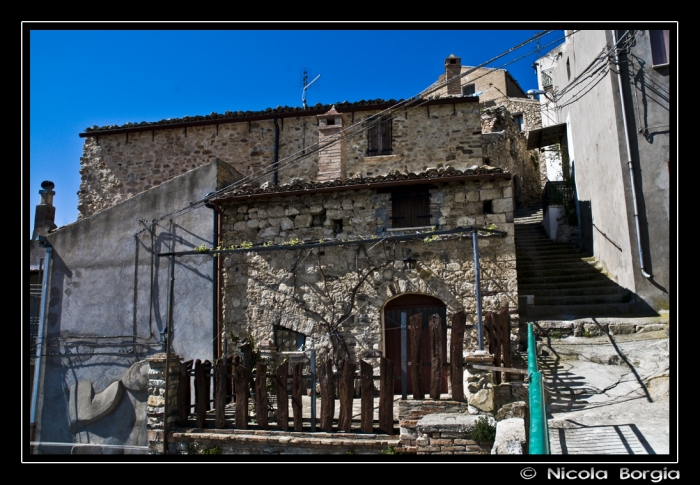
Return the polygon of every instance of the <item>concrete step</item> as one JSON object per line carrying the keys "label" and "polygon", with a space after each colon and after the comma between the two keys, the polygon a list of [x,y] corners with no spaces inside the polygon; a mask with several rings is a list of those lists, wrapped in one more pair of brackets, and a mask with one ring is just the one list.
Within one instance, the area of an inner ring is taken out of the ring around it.
{"label": "concrete step", "polygon": [[559,318],[568,319],[568,317],[614,317],[624,315],[632,315],[634,306],[630,303],[595,303],[593,304],[559,305],[527,305],[524,318],[540,317]]}
{"label": "concrete step", "polygon": [[603,286],[598,285],[583,287],[580,285],[573,286],[570,288],[562,288],[558,286],[554,288],[549,285],[543,285],[543,288],[534,288],[531,286],[518,286],[519,294],[524,295],[534,295],[537,302],[539,297],[555,297],[578,296],[616,295],[620,296],[624,295],[627,290],[625,290],[616,285],[612,284],[611,285]]}
{"label": "concrete step", "polygon": [[594,267],[578,266],[573,266],[569,263],[566,268],[555,265],[546,266],[529,263],[525,265],[518,265],[517,269],[519,278],[546,277],[575,276],[592,277],[596,275],[604,276],[601,272]]}
{"label": "concrete step", "polygon": [[590,289],[603,288],[607,289],[610,288],[619,289],[620,287],[614,282],[606,278],[606,280],[599,279],[581,280],[577,280],[553,283],[547,280],[533,283],[518,282],[518,292],[524,294],[534,294],[542,290],[567,290],[580,289],[583,294]]}
{"label": "concrete step", "polygon": [[621,294],[603,295],[593,295],[585,294],[570,296],[572,295],[562,296],[535,296],[534,301],[534,305],[546,305],[550,306],[555,305],[564,306],[568,305],[595,304],[604,304],[611,303],[615,304],[620,303],[629,303],[625,299],[629,300],[629,296],[619,293]]}
{"label": "concrete step", "polygon": [[521,285],[543,283],[549,283],[555,286],[559,283],[582,281],[588,282],[597,280],[600,284],[605,285],[606,282],[615,283],[602,273],[594,269],[588,271],[565,271],[560,274],[531,275],[526,272],[524,274],[518,273],[518,280]]}

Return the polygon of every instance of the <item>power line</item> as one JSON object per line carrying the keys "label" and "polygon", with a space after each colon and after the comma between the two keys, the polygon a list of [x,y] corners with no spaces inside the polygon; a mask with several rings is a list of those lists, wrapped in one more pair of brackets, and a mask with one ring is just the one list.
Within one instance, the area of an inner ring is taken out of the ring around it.
{"label": "power line", "polygon": [[544,30],[525,41],[490,59],[456,76],[434,84],[417,94],[377,113],[342,130],[331,140],[322,146],[320,142],[310,145],[312,151],[308,152],[309,148],[303,148],[278,161],[277,164],[273,163],[221,189],[210,194],[206,197],[197,201],[191,202],[189,206],[172,212],[152,221],[151,225],[177,215],[199,208],[212,198],[222,194],[238,186],[256,181],[270,174],[275,165],[280,169],[301,161],[321,150],[328,148],[339,142],[343,137],[347,139],[366,131],[387,116],[395,113],[402,107],[407,107],[413,103],[418,103],[410,108],[413,109],[421,106],[430,100],[429,95],[453,82],[525,46],[552,32],[551,30]]}

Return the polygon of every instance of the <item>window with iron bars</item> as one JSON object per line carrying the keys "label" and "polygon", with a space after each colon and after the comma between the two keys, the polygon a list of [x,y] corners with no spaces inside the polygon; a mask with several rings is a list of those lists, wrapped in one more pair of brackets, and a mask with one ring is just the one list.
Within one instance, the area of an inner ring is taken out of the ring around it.
{"label": "window with iron bars", "polygon": [[373,156],[388,155],[392,154],[392,119],[389,117],[385,117],[380,120],[373,119],[369,123],[367,130],[368,141],[367,148],[367,156]]}

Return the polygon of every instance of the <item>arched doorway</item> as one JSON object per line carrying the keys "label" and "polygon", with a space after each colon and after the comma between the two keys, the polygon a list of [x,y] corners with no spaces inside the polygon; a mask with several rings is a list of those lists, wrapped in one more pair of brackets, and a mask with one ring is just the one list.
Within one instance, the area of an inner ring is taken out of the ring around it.
{"label": "arched doorway", "polygon": [[[429,329],[428,325],[429,317],[437,313],[441,317],[442,327],[442,361],[447,363],[447,341],[446,308],[445,304],[437,298],[421,294],[407,294],[396,298],[388,302],[384,309],[385,356],[394,362],[394,370],[395,378],[394,393],[399,395],[402,391],[401,372],[401,315],[404,311],[406,315],[407,328],[411,316],[422,313],[423,318],[421,344],[421,352],[423,363],[423,385],[426,390],[430,389],[430,365],[431,359],[429,343]],[[447,367],[443,367],[441,393],[447,393]],[[407,331],[407,357],[410,363],[410,345],[411,340],[410,333],[410,327]],[[413,393],[411,379],[407,378],[407,393]]]}

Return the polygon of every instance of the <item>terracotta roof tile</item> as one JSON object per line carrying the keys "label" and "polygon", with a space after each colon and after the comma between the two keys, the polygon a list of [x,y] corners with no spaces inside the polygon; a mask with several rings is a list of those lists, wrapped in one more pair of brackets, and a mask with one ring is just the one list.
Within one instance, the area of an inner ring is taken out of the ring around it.
{"label": "terracotta roof tile", "polygon": [[432,169],[419,173],[404,173],[397,171],[392,172],[386,175],[371,177],[356,176],[356,177],[319,182],[297,180],[277,187],[267,183],[260,185],[254,182],[233,187],[218,194],[214,200],[220,200],[240,196],[263,195],[283,195],[287,193],[335,187],[340,188],[350,188],[354,186],[380,183],[425,180],[426,182],[454,177],[475,176],[494,174],[510,174],[501,168],[484,165],[462,171],[451,167]]}
{"label": "terracotta roof tile", "polygon": [[224,114],[213,112],[208,115],[186,116],[179,118],[171,118],[154,122],[149,122],[143,121],[139,123],[133,123],[129,122],[122,125],[106,125],[101,127],[96,125],[86,128],[84,132],[90,132],[163,125],[176,124],[199,121],[213,120],[222,120],[234,118],[267,115],[278,113],[287,113],[312,111],[316,112],[320,110],[326,112],[335,106],[336,108],[353,107],[360,107],[377,105],[394,104],[401,102],[403,99],[398,100],[391,99],[387,100],[383,99],[376,99],[374,100],[362,100],[355,102],[350,102],[346,101],[327,104],[318,103],[305,109],[301,107],[279,106],[272,108],[269,107],[263,110],[255,111],[245,110],[247,111],[225,111]]}

